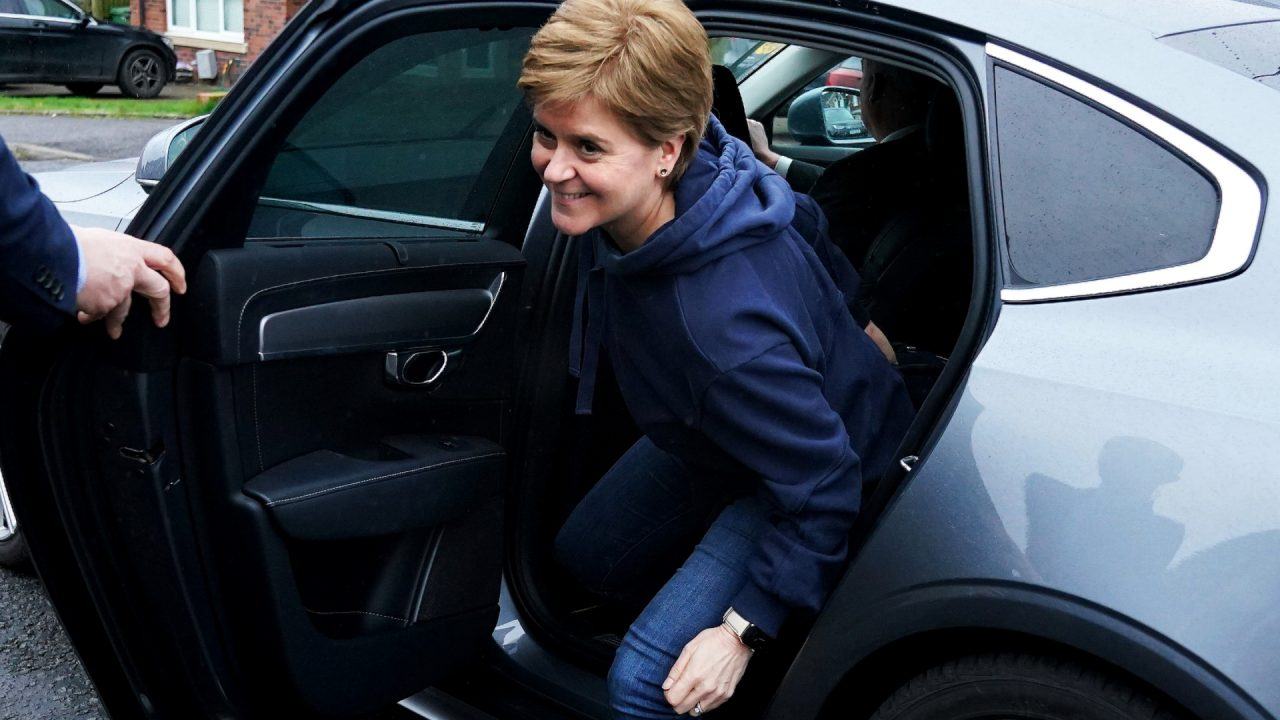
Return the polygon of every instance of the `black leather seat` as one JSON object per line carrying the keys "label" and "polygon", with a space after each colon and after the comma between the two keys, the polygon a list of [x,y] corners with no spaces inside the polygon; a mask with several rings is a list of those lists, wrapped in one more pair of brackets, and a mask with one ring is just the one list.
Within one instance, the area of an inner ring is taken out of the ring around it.
{"label": "black leather seat", "polygon": [[721,65],[712,65],[713,101],[712,112],[730,134],[751,146],[744,105],[736,79],[731,70]]}
{"label": "black leather seat", "polygon": [[941,87],[931,102],[924,127],[898,139],[872,146],[831,166],[815,186],[813,194],[828,216],[833,241],[846,253],[863,278],[861,297],[873,320],[892,341],[947,356],[956,343],[968,307],[972,274],[972,246],[962,129],[958,105],[950,90]]}

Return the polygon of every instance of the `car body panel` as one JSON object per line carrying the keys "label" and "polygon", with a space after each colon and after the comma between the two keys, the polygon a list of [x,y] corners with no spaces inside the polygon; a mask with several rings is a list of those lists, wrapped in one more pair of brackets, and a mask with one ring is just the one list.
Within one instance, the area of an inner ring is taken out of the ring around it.
{"label": "car body panel", "polygon": [[67,222],[74,225],[100,227],[115,230],[123,229],[146,200],[147,194],[135,180],[136,159],[129,158],[82,165],[61,170],[38,173],[34,175],[42,190],[53,202]]}
{"label": "car body panel", "polygon": [[[1274,601],[1280,582],[1274,559],[1280,547],[1280,489],[1270,452],[1280,440],[1280,393],[1274,384],[1280,331],[1256,312],[1273,306],[1278,238],[1260,238],[1251,265],[1235,277],[1199,285],[1097,299],[1006,306],[969,373],[953,415],[882,518],[814,629],[774,708],[777,717],[810,717],[803,696],[807,673],[825,672],[832,685],[808,685],[820,698],[838,682],[828,669],[833,662],[846,671],[873,651],[868,632],[886,646],[935,630],[926,612],[897,614],[897,627],[885,627],[890,616],[856,619],[860,610],[911,604],[942,586],[963,588],[962,596],[1047,597],[1083,613],[1098,610],[1198,672],[1195,682],[1174,683],[1149,660],[1124,666],[1190,707],[1218,707],[1206,717],[1267,717],[1280,712],[1280,695],[1274,682],[1280,620]],[[1280,110],[1280,93],[1191,57],[1160,52],[1151,30],[1082,18],[1049,4],[1034,18],[998,3],[975,6],[941,2],[910,6],[988,31],[1013,44],[1088,72],[1147,106],[1175,114],[1195,134],[1235,152],[1266,192],[1265,178],[1280,177],[1280,161],[1269,120]],[[1029,601],[1006,609],[1040,618],[1021,630],[1104,657],[1121,653],[1053,632],[1054,617]],[[958,612],[947,623],[992,628],[1011,626],[1010,618]],[[1224,84],[1251,110],[1242,114],[1221,104]],[[1280,217],[1265,203],[1262,228],[1274,228]],[[1268,19],[1275,12],[1264,8],[1253,16]]]}

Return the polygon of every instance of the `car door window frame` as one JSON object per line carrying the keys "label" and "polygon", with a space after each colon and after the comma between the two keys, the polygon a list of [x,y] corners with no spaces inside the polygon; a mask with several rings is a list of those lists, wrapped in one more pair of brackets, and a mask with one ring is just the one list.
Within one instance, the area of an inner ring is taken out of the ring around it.
{"label": "car door window frame", "polygon": [[1000,295],[1003,302],[1024,303],[1093,297],[1176,286],[1226,277],[1242,270],[1250,260],[1261,220],[1262,194],[1260,187],[1249,172],[1198,138],[1137,104],[1075,75],[996,43],[987,43],[986,48],[992,73],[997,65],[1028,75],[1048,86],[1082,98],[1175,150],[1211,179],[1219,193],[1218,214],[1208,251],[1200,259],[1171,267],[1100,279],[1035,287],[1003,287]]}
{"label": "car door window frame", "polygon": [[[450,19],[434,25],[435,9],[415,7],[385,13],[374,21],[356,11],[302,37],[283,37],[277,44],[283,49],[276,55],[254,65],[263,74],[284,55],[294,56],[287,61],[293,70],[287,78],[270,78],[273,91],[244,93],[255,98],[252,105],[227,104],[206,123],[207,129],[193,138],[193,151],[183,153],[135,218],[128,231],[167,242],[181,252],[192,241],[204,247],[227,247],[230,241],[239,246],[246,241],[251,213],[261,192],[269,162],[262,158],[275,156],[277,148],[297,122],[332,83],[356,63],[350,57],[363,55],[396,39],[410,35],[474,26],[475,22]],[[418,227],[421,232],[410,237],[387,238],[397,242],[427,241],[438,238],[458,239],[497,238],[518,245],[520,241],[500,190],[480,234],[453,229]],[[496,3],[483,9],[499,25],[537,27],[544,18],[539,9]],[[521,161],[518,148],[512,160],[493,167],[503,185],[522,182],[509,168]],[[342,238],[286,238],[254,239],[269,242],[335,242]],[[179,197],[216,197],[217,211],[189,201],[175,202]],[[247,88],[266,78],[253,72],[241,81]],[[340,37],[340,42],[322,48],[315,41],[320,37]],[[497,143],[527,141],[527,131],[518,138],[506,135]],[[167,218],[160,233],[147,228],[162,216]],[[344,35],[336,28],[358,26],[358,31]],[[227,184],[236,183],[242,189],[228,193]],[[246,125],[259,129],[245,132]],[[185,220],[169,222],[179,216]],[[447,17],[448,8],[440,8]]]}
{"label": "car door window frame", "polygon": [[0,13],[0,17],[63,23],[70,25],[78,24],[83,16],[82,12],[74,6],[66,3],[61,0],[45,0],[46,3],[52,2],[62,6],[73,13],[73,16],[69,18],[56,16],[19,13]]}

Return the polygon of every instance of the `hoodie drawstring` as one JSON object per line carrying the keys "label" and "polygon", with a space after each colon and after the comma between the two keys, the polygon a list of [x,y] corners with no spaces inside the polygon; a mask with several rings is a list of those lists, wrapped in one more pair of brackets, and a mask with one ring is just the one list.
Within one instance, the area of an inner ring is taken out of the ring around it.
{"label": "hoodie drawstring", "polygon": [[[570,348],[569,370],[571,375],[580,379],[575,410],[576,414],[585,415],[591,414],[601,344],[603,339],[605,319],[604,311],[604,268],[596,266],[594,236],[590,234],[576,238],[579,245],[579,255],[577,275],[577,296],[575,300]],[[583,307],[584,299],[587,307],[585,322]]]}

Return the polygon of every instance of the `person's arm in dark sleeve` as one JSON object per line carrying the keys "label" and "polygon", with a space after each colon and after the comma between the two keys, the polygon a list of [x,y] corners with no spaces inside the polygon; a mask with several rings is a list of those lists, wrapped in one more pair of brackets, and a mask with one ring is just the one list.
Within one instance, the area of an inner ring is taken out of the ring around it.
{"label": "person's arm in dark sleeve", "polygon": [[74,314],[79,286],[80,259],[78,246],[70,228],[51,203],[39,190],[35,181],[21,169],[5,144],[0,139],[0,317],[9,322],[41,330],[56,328]]}
{"label": "person's arm in dark sleeve", "polygon": [[824,171],[822,166],[791,158],[787,158],[788,162],[785,165],[779,161],[776,171],[784,177],[795,191],[799,193],[809,193],[816,184]]}
{"label": "person's arm in dark sleeve", "polygon": [[762,479],[760,493],[771,509],[771,527],[760,537],[756,551],[748,563],[748,582],[730,604],[746,619],[774,638],[792,609],[817,612],[842,571],[848,548],[848,533],[861,503],[862,463],[852,447],[843,421],[822,394],[823,376],[805,365],[791,342],[782,342],[759,356],[719,375],[704,391],[698,428],[711,440]]}

